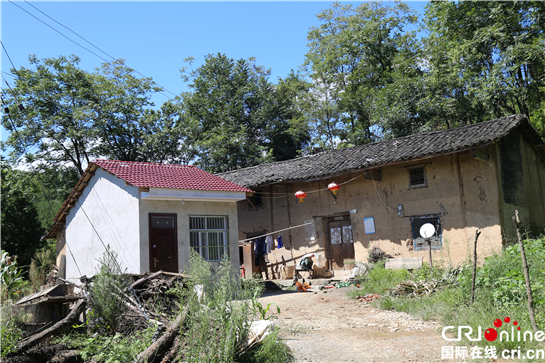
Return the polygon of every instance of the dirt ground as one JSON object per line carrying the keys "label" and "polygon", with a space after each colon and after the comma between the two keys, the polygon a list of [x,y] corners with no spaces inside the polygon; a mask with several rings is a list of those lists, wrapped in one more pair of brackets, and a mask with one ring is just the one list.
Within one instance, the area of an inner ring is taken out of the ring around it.
{"label": "dirt ground", "polygon": [[362,302],[347,297],[346,292],[355,287],[351,286],[345,288],[333,289],[324,294],[322,291],[301,293],[293,291],[266,291],[261,300],[264,306],[272,302],[278,304],[281,310],[276,323],[282,330],[285,341],[292,350],[298,362],[441,362],[441,348],[445,343],[441,336],[439,324],[432,322],[424,322],[404,313],[380,310]]}

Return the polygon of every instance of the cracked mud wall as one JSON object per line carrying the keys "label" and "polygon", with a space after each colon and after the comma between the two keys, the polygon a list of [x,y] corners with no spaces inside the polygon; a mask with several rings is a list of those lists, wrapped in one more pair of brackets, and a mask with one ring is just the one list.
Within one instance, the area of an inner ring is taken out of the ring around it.
{"label": "cracked mud wall", "polygon": [[[381,167],[381,180],[366,179],[361,171],[323,180],[300,183],[280,183],[253,189],[259,192],[276,194],[266,194],[257,210],[246,201],[238,202],[239,228],[239,240],[259,231],[269,232],[305,223],[310,220],[314,220],[314,236],[302,227],[281,233],[285,248],[273,250],[270,255],[267,274],[269,278],[279,278],[276,269],[281,265],[291,265],[307,252],[318,252],[327,255],[327,229],[325,217],[346,214],[350,218],[354,243],[355,260],[366,261],[369,248],[376,245],[394,257],[410,257],[423,256],[427,262],[427,251],[414,251],[410,216],[440,215],[443,233],[443,249],[432,252],[434,260],[443,260],[447,263],[456,264],[469,257],[476,229],[480,230],[478,253],[481,259],[501,249],[502,241],[498,198],[500,194],[494,155],[494,145],[478,151],[489,156],[487,161],[476,157],[472,151],[430,158],[413,162]],[[407,168],[417,165],[424,165],[426,171],[427,187],[415,189],[410,188]],[[364,223],[365,217],[373,217],[376,233],[366,234]],[[327,189],[327,184],[333,181],[342,185],[335,199]],[[300,189],[309,193],[302,204],[295,198],[294,193]],[[403,204],[404,217],[398,217],[397,204]],[[438,201],[448,212],[441,215],[443,211]]]}

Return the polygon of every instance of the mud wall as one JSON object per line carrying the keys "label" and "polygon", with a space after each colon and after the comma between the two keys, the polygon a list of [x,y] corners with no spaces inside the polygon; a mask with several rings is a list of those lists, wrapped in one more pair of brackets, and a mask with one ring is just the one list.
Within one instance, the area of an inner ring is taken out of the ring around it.
{"label": "mud wall", "polygon": [[[433,258],[451,264],[456,264],[469,257],[476,229],[480,230],[478,254],[482,258],[500,250],[502,245],[498,197],[499,193],[493,146],[477,151],[478,159],[471,151],[431,158],[414,162],[382,167],[378,180],[366,179],[363,172],[351,173],[338,177],[302,183],[282,183],[254,189],[262,196],[260,205],[255,208],[246,201],[238,202],[239,228],[239,239],[245,239],[250,234],[261,231],[273,231],[314,221],[313,229],[302,227],[281,233],[285,248],[273,250],[269,257],[266,274],[268,278],[278,278],[277,268],[281,265],[291,265],[307,252],[320,252],[325,256],[328,237],[326,220],[328,216],[348,215],[351,222],[356,261],[367,261],[369,247],[376,246],[395,257],[410,257],[423,256],[427,261],[427,251],[414,251],[411,216],[439,215],[443,229],[442,248],[433,252]],[[409,187],[408,167],[424,165],[428,187],[413,189]],[[364,218],[373,217],[375,233],[365,233]],[[335,198],[326,188],[331,181],[342,184]],[[302,204],[295,198],[294,193],[300,189],[309,193]],[[398,204],[403,206],[403,217],[398,214]],[[251,261],[245,261],[246,271],[251,265]]]}
{"label": "mud wall", "polygon": [[542,231],[545,226],[545,165],[532,148],[516,130],[498,142],[496,157],[498,161],[498,180],[500,187],[500,211],[505,243],[510,243],[514,242],[516,235],[512,219],[517,209],[525,225],[533,229],[540,227]]}

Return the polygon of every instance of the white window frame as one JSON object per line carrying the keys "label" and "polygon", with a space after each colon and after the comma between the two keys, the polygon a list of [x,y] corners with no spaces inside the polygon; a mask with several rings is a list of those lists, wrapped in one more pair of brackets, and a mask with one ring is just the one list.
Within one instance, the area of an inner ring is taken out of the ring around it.
{"label": "white window frame", "polygon": [[[206,261],[213,262],[218,262],[224,259],[230,259],[229,242],[229,231],[228,216],[212,215],[189,215],[190,221],[189,222],[190,230],[190,247],[200,254]],[[219,244],[209,245],[210,241],[213,237],[217,238],[217,241],[222,240],[223,243]],[[223,228],[218,228],[221,224],[223,225]]]}

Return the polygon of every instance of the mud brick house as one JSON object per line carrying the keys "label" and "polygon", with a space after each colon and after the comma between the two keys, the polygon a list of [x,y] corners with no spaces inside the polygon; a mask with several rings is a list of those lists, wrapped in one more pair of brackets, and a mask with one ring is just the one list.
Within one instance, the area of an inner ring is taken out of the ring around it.
{"label": "mud brick house", "polygon": [[55,217],[53,226],[43,238],[56,238],[60,278],[77,279],[83,275],[94,276],[107,245],[117,253],[120,264],[130,273],[140,273],[159,270],[177,272],[188,265],[190,248],[194,249],[209,261],[218,261],[227,256],[231,259],[235,268],[239,269],[238,242],[237,201],[244,200],[249,189],[237,185],[192,166],[106,160],[97,160],[90,163]]}
{"label": "mud brick house", "polygon": [[[447,130],[415,135],[344,149],[324,152],[291,160],[261,165],[219,174],[224,179],[254,190],[254,195],[238,202],[239,240],[311,222],[303,227],[282,232],[282,238],[285,248],[274,248],[268,256],[267,273],[268,278],[278,277],[278,265],[291,265],[306,253],[319,252],[327,258],[329,268],[333,270],[350,269],[345,260],[367,261],[369,247],[377,246],[394,257],[422,257],[427,260],[428,247],[418,233],[422,223],[433,223],[437,232],[431,243],[435,261],[441,259],[448,263],[457,263],[469,257],[476,230],[480,230],[478,253],[481,258],[501,249],[515,234],[511,218],[517,208],[526,222],[545,227],[545,149],[543,141],[524,116],[516,115],[499,119]],[[246,271],[260,271],[254,267],[251,243],[242,248]],[[335,195],[327,189],[331,181],[339,184],[340,188]],[[307,196],[301,204],[294,195],[299,190],[305,191]]]}

